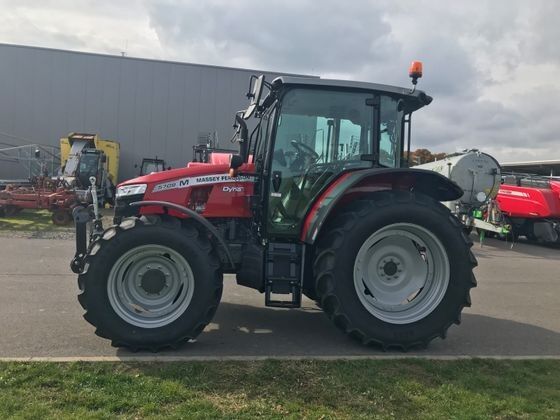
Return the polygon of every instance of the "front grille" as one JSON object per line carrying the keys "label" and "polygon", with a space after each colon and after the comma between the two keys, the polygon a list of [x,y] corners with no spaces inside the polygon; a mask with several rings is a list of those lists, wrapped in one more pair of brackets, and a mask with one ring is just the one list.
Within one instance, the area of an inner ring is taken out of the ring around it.
{"label": "front grille", "polygon": [[130,217],[139,215],[140,207],[132,207],[128,204],[135,202],[142,201],[143,199],[143,194],[137,194],[128,196],[116,198],[115,203],[115,212],[114,223],[117,224],[125,217]]}

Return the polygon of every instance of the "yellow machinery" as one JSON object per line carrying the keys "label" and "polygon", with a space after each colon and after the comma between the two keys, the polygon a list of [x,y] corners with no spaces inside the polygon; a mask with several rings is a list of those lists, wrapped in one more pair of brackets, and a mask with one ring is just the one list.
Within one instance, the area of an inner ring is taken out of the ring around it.
{"label": "yellow machinery", "polygon": [[[120,145],[117,141],[105,139],[101,139],[97,134],[71,133],[67,137],[60,138],[61,165],[64,169],[68,162],[69,157],[74,153],[82,152],[83,148],[100,150],[106,156],[106,168],[108,177],[114,185],[118,183],[118,175],[120,152]],[[74,143],[80,143],[82,147],[74,147],[76,152],[71,151]]]}

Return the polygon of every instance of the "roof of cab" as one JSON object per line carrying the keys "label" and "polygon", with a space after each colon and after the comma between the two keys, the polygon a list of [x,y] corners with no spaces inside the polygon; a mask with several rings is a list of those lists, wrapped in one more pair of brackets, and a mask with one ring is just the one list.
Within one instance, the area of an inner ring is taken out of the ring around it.
{"label": "roof of cab", "polygon": [[374,83],[354,81],[330,79],[311,78],[286,76],[279,76],[272,83],[273,86],[281,85],[293,85],[316,86],[364,90],[384,92],[401,96],[407,97],[414,102],[419,102],[410,111],[415,110],[425,105],[427,105],[432,101],[432,97],[428,96],[423,90],[415,90],[413,93],[411,88],[406,88],[388,85]]}

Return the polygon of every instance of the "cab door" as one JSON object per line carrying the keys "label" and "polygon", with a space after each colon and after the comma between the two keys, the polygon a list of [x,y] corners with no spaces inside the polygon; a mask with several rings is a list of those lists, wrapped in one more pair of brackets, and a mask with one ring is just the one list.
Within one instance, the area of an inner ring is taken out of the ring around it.
{"label": "cab door", "polygon": [[370,92],[326,90],[298,88],[292,88],[283,95],[281,108],[275,122],[274,143],[270,151],[266,205],[266,231],[268,239],[275,240],[297,239],[303,218],[318,195],[325,188],[341,173],[348,170],[372,167],[373,161],[361,158],[373,153],[374,123],[376,108],[370,105],[373,101],[375,95]]}

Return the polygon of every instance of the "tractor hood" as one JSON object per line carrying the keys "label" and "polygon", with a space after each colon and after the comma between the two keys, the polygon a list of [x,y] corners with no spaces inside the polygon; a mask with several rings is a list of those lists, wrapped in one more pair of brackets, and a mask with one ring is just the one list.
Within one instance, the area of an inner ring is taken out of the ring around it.
{"label": "tractor hood", "polygon": [[227,172],[229,169],[229,164],[214,164],[198,163],[194,165],[188,164],[187,167],[180,168],[159,172],[157,172],[134,178],[123,182],[118,185],[118,187],[136,184],[151,184],[163,182],[185,177],[207,175],[217,173]]}
{"label": "tractor hood", "polygon": [[[132,179],[122,183],[117,187],[115,210],[115,218],[138,216],[142,214],[158,214],[166,211],[157,205],[139,208],[132,205],[133,203],[144,202],[160,203],[164,202],[178,204],[198,213],[205,217],[251,217],[250,198],[253,194],[254,174],[254,164],[245,164],[238,170],[239,174],[235,177],[229,176],[230,165],[222,163],[203,163],[193,162],[182,168],[153,173]],[[173,214],[178,217],[186,217],[181,214],[170,210],[169,214]]]}
{"label": "tractor hood", "polygon": [[[221,173],[227,173],[229,170],[229,162],[231,155],[230,153],[217,153],[215,152],[210,154],[210,162],[206,163],[200,162],[189,162],[186,167],[151,173],[146,175],[127,180],[119,184],[118,187],[137,184],[150,184],[163,182],[185,177],[193,177]],[[243,169],[250,170],[248,167],[253,165],[245,165]]]}

